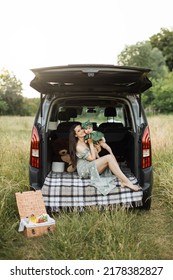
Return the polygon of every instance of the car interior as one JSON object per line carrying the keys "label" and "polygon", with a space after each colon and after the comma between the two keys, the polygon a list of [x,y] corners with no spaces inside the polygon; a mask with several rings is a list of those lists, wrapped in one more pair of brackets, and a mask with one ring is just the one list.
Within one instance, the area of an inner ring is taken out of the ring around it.
{"label": "car interior", "polygon": [[[133,127],[132,118],[128,102],[123,99],[117,99],[116,101],[112,100],[87,100],[73,101],[59,100],[55,101],[50,114],[50,123],[53,124],[53,129],[48,129],[48,158],[50,162],[50,166],[53,159],[53,152],[51,148],[51,143],[58,138],[69,138],[69,131],[71,126],[76,123],[81,123],[90,120],[93,125],[93,130],[97,130],[103,133],[107,143],[111,148],[117,160],[121,164],[126,164],[130,168],[133,173],[134,169],[134,131]],[[108,152],[102,149],[100,157]]]}

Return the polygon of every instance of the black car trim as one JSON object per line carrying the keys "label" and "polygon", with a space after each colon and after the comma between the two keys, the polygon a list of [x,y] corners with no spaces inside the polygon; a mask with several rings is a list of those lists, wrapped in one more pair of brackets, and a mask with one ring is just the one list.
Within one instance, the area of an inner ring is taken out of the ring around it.
{"label": "black car trim", "polygon": [[52,94],[60,92],[90,92],[117,92],[129,94],[137,94],[141,93],[152,86],[151,82],[148,78],[147,75],[150,70],[151,69],[132,67],[114,66],[112,65],[108,67],[107,65],[79,65],[73,66],[67,65],[69,66],[53,67],[42,68],[36,69],[32,69],[36,77],[30,83],[31,87],[44,94]]}

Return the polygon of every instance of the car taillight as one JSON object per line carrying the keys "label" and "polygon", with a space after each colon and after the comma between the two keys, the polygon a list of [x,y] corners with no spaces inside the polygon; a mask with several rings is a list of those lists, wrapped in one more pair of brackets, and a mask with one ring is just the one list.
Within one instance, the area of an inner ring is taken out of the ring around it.
{"label": "car taillight", "polygon": [[36,168],[40,168],[40,140],[37,129],[34,125],[32,132],[31,140],[30,155],[30,162],[31,166]]}
{"label": "car taillight", "polygon": [[144,131],[144,133],[142,139],[142,168],[146,168],[151,166],[152,162],[151,164],[151,141],[150,136],[149,127],[147,126]]}

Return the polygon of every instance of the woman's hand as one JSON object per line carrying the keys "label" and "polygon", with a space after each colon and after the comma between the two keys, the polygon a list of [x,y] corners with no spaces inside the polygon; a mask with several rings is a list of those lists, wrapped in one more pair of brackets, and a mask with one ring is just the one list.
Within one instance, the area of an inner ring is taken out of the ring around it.
{"label": "woman's hand", "polygon": [[93,144],[93,142],[92,138],[88,138],[88,140],[87,140],[89,145]]}
{"label": "woman's hand", "polygon": [[100,144],[94,144],[94,146],[96,149],[99,154],[101,150],[101,148]]}

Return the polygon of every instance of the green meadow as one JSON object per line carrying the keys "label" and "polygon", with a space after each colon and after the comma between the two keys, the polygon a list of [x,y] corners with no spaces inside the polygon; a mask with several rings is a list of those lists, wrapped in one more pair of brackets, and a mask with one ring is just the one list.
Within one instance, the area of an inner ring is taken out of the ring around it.
{"label": "green meadow", "polygon": [[33,121],[33,117],[0,117],[0,260],[7,260],[96,260],[166,260],[173,259],[173,190],[172,186],[173,178],[173,115],[159,115],[148,118],[150,126],[154,174],[154,183],[152,197],[152,206],[150,211],[146,211],[137,209],[132,210],[126,210],[122,208],[118,208],[111,211],[99,211],[95,208],[89,209],[81,214],[75,212],[55,214],[56,228],[53,233],[39,237],[31,238],[24,237],[23,234],[18,232],[19,222],[19,217],[15,197],[16,192],[29,190],[28,175],[29,153],[31,132]]}

